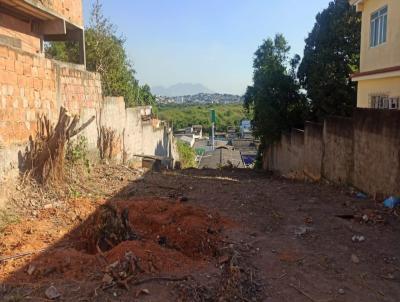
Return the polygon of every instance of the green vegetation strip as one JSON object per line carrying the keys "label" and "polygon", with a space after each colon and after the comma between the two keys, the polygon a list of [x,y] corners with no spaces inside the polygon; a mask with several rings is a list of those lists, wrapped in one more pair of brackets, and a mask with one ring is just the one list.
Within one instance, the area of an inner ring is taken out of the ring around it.
{"label": "green vegetation strip", "polygon": [[179,129],[194,125],[202,125],[205,133],[209,133],[211,128],[210,113],[210,109],[216,109],[217,119],[216,129],[219,131],[226,131],[227,127],[234,126],[238,128],[241,120],[248,117],[242,105],[238,104],[216,105],[160,105],[158,109],[158,115],[161,120],[166,120],[173,124],[174,130]]}

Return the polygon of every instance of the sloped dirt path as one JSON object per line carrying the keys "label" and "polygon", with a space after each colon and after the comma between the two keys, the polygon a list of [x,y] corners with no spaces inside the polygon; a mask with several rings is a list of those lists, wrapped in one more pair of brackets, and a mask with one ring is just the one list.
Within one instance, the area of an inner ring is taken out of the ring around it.
{"label": "sloped dirt path", "polygon": [[107,174],[107,180],[99,181],[98,176],[91,177],[81,186],[91,189],[84,192],[107,192],[107,195],[82,193],[82,197],[70,199],[61,206],[45,206],[22,218],[19,223],[9,226],[1,235],[0,258],[34,251],[38,253],[0,262],[0,301],[47,301],[46,291],[53,285],[59,301],[309,301],[398,301],[400,296],[400,219],[371,200],[358,199],[346,190],[325,185],[294,182],[247,170],[192,170],[177,172],[149,173],[132,177],[129,168],[100,169]]}

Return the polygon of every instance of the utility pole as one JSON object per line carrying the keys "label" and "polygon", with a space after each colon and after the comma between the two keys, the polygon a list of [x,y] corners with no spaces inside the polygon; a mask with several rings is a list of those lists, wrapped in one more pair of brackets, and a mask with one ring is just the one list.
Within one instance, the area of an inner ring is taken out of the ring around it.
{"label": "utility pole", "polygon": [[211,138],[212,142],[212,151],[216,150],[215,149],[215,124],[213,121],[212,126],[212,140]]}
{"label": "utility pole", "polygon": [[216,118],[216,114],[215,109],[211,109],[211,114],[212,130],[212,135],[211,139],[212,151],[216,150],[215,149],[215,128]]}

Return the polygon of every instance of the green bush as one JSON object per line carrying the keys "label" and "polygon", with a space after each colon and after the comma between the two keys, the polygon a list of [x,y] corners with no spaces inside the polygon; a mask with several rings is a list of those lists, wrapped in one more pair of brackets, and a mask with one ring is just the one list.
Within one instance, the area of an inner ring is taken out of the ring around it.
{"label": "green bush", "polygon": [[88,170],[89,173],[90,171],[90,162],[88,158],[88,142],[86,137],[82,136],[78,136],[76,140],[69,141],[67,145],[66,158],[67,160],[73,164],[82,163],[83,163]]}
{"label": "green bush", "polygon": [[196,154],[195,150],[188,145],[182,142],[178,141],[177,143],[177,147],[180,159],[182,169],[192,168],[196,167]]}

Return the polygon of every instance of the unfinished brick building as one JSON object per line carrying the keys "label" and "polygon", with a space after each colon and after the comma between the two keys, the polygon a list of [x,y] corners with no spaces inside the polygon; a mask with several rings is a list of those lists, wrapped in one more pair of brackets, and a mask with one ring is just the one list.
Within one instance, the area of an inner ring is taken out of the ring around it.
{"label": "unfinished brick building", "polygon": [[[88,110],[87,115],[95,113],[102,98],[100,78],[97,74],[86,72],[84,64],[85,60],[83,21],[81,0],[0,0],[0,170],[6,170],[14,167],[17,161],[15,154],[26,142],[28,137],[35,132],[37,114],[46,113],[53,121],[57,116],[59,108],[62,104],[74,112],[81,113],[84,109]],[[49,41],[72,41],[79,43],[80,47],[80,65],[63,63],[46,59],[44,53],[44,42]]]}
{"label": "unfinished brick building", "polygon": [[[87,120],[95,114],[97,123],[93,123],[84,132],[91,150],[96,151],[99,128],[103,126],[112,128],[119,134],[120,148],[118,157],[133,158],[135,154],[157,155],[166,156],[170,154],[171,146],[170,132],[162,124],[142,119],[141,113],[143,108],[133,108],[125,109],[123,98],[102,98],[101,79],[98,74],[87,71],[85,67],[85,50],[82,5],[82,0],[0,0],[0,200],[1,198],[1,178],[11,171],[17,171],[29,136],[35,134],[38,114],[46,114],[53,121],[57,120],[60,106],[64,106],[71,112],[81,115],[81,121]],[[44,45],[45,41],[74,41],[79,44],[80,51],[79,64],[64,63],[46,58],[44,54]]]}

